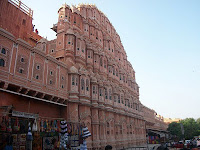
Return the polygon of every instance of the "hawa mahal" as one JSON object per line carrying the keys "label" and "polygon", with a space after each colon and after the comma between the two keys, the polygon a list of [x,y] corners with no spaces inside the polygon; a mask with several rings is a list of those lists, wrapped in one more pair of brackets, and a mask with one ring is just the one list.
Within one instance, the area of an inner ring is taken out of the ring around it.
{"label": "hawa mahal", "polygon": [[[6,116],[24,118],[40,118],[53,119],[65,119],[67,122],[76,124],[83,123],[87,126],[92,135],[87,140],[87,145],[88,149],[99,149],[104,147],[108,144],[113,146],[114,149],[133,147],[146,145],[148,140],[148,133],[166,133],[167,126],[164,122],[162,117],[157,115],[155,111],[141,104],[139,97],[139,87],[136,81],[135,72],[132,65],[127,59],[127,55],[121,42],[120,37],[109,20],[96,6],[83,4],[70,7],[66,4],[62,5],[58,11],[58,21],[51,29],[56,32],[56,39],[49,41],[33,31],[33,11],[20,1],[14,0],[1,0],[0,19],[0,116]],[[23,112],[23,115],[19,116],[19,112]]]}

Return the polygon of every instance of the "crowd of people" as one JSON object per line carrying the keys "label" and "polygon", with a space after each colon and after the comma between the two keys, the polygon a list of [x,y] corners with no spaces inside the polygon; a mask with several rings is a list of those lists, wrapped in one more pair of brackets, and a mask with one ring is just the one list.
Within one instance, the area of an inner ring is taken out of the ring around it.
{"label": "crowd of people", "polygon": [[163,150],[165,149],[166,150],[170,147],[173,148],[178,148],[187,150],[188,149],[200,148],[200,141],[199,137],[198,139],[192,138],[194,139],[181,141],[177,142],[173,142],[164,144],[160,144],[162,145],[158,148]]}

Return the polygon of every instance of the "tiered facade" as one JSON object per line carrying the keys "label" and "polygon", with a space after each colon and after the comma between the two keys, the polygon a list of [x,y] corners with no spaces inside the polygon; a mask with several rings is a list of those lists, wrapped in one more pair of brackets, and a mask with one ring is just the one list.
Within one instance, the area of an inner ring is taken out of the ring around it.
{"label": "tiered facade", "polygon": [[92,147],[97,147],[100,145],[110,144],[117,147],[123,147],[145,144],[145,129],[143,115],[140,102],[139,101],[139,88],[135,80],[135,73],[127,58],[126,54],[121,43],[120,38],[106,16],[102,13],[93,5],[82,5],[70,8],[69,6],[64,5],[58,10],[59,16],[58,22],[53,29],[57,32],[56,49],[49,49],[50,55],[65,64],[69,65],[68,80],[69,88],[68,107],[73,108],[72,110],[79,110],[71,115],[69,113],[68,120],[71,121],[86,121],[86,122],[93,132],[92,143]]}
{"label": "tiered facade", "polygon": [[[70,7],[65,4],[58,11],[58,23],[54,25],[52,29],[58,34],[56,40],[48,41],[32,31],[32,13],[21,8],[20,4],[14,4],[12,1],[2,0],[1,5],[4,9],[0,10],[1,15],[0,22],[0,99],[0,106],[13,106],[15,110],[25,112],[36,114],[42,117],[57,118],[63,118],[72,123],[80,123],[84,122],[88,127],[93,135],[87,140],[88,148],[99,148],[104,147],[107,143],[118,149],[125,147],[141,146],[146,144],[146,133],[145,122],[143,107],[139,100],[139,88],[135,79],[135,72],[127,57],[119,36],[107,17],[93,5],[80,5],[77,7]],[[17,21],[13,20],[17,17]]]}

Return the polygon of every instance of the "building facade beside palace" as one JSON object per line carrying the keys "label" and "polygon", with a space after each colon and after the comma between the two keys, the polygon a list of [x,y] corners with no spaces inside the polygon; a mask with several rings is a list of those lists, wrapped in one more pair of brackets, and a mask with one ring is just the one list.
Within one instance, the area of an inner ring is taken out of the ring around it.
{"label": "building facade beside palace", "polygon": [[[10,0],[1,0],[0,4],[3,9],[0,10],[0,103],[2,116],[8,115],[16,120],[14,117],[13,112],[23,112],[28,113],[25,115],[37,114],[38,126],[41,126],[41,120],[66,119],[68,123],[76,126],[84,122],[92,134],[87,140],[87,148],[101,148],[108,144],[112,145],[116,149],[146,145],[147,141],[146,135],[149,129],[161,132],[166,132],[167,127],[162,118],[156,116],[154,111],[142,105],[139,99],[139,88],[135,78],[135,72],[131,64],[127,59],[127,55],[124,49],[119,36],[115,29],[106,16],[93,5],[82,5],[69,7],[66,3],[58,11],[58,23],[53,25],[52,29],[57,33],[57,39],[49,41],[34,32],[32,24],[32,10],[22,3]],[[23,118],[21,115],[18,119]]]}

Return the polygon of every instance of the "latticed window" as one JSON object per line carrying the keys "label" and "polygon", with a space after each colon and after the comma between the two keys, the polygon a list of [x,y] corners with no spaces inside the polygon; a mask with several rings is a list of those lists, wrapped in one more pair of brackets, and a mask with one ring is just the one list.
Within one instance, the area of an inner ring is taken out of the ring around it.
{"label": "latticed window", "polygon": [[105,99],[108,99],[108,95],[107,88],[105,88]]}
{"label": "latticed window", "polygon": [[81,90],[84,90],[84,85],[85,87],[84,83],[85,85],[84,80],[82,77],[81,82]]}
{"label": "latticed window", "polygon": [[96,31],[96,38],[98,41],[98,31]]}
{"label": "latticed window", "polygon": [[117,96],[115,94],[114,98],[114,102],[118,101],[117,100]]}
{"label": "latticed window", "polygon": [[40,65],[38,65],[40,64],[36,65],[36,69],[39,70],[40,70]]}
{"label": "latticed window", "polygon": [[19,73],[23,73],[24,71],[23,67],[22,69],[21,67],[19,70]]}
{"label": "latticed window", "polygon": [[76,87],[78,84],[78,78],[76,76]]}
{"label": "latticed window", "polygon": [[22,56],[20,60],[23,64],[24,61],[24,58]]}
{"label": "latticed window", "polygon": [[121,101],[123,105],[124,103],[123,96],[121,96]]}
{"label": "latticed window", "polygon": [[39,79],[39,75],[37,75],[36,74],[35,79]]}
{"label": "latticed window", "polygon": [[100,60],[100,66],[103,66],[103,62],[101,57]]}
{"label": "latticed window", "polygon": [[99,96],[102,96],[102,89],[99,89]]}
{"label": "latticed window", "polygon": [[0,59],[0,66],[4,67],[5,66],[5,62],[4,59]]}
{"label": "latticed window", "polygon": [[2,48],[1,52],[2,54],[6,54],[6,52],[5,48]]}
{"label": "latticed window", "polygon": [[120,96],[118,96],[118,103],[120,103]]}
{"label": "latticed window", "polygon": [[107,64],[105,59],[104,64],[104,68],[106,68],[106,64]]}
{"label": "latticed window", "polygon": [[108,122],[107,123],[107,134],[110,134],[110,126]]}
{"label": "latticed window", "polygon": [[109,99],[112,100],[111,89],[109,89]]}
{"label": "latticed window", "polygon": [[92,57],[90,55],[90,51],[87,51],[88,57],[88,58]]}
{"label": "latticed window", "polygon": [[76,24],[76,16],[74,16],[74,24]]}
{"label": "latticed window", "polygon": [[76,77],[72,76],[72,85],[75,85],[75,78]]}
{"label": "latticed window", "polygon": [[95,94],[95,88],[97,87],[93,86],[93,94]]}
{"label": "latticed window", "polygon": [[90,80],[86,79],[86,90],[89,91],[89,81]]}
{"label": "latticed window", "polygon": [[120,134],[122,134],[122,125],[120,125]]}

